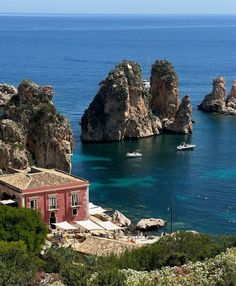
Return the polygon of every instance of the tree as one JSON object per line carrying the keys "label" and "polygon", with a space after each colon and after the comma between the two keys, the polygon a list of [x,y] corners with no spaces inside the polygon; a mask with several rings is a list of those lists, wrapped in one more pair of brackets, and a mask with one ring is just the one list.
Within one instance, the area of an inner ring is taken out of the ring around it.
{"label": "tree", "polygon": [[39,212],[30,209],[22,208],[17,208],[2,206],[0,206],[0,240],[7,242],[22,241],[26,243],[27,251],[35,253],[39,252],[45,240],[46,236],[46,226],[42,220],[41,215]]}
{"label": "tree", "polygon": [[0,242],[0,285],[14,286],[16,285],[21,286],[25,286],[30,284],[34,280],[38,266],[39,266],[39,261],[36,257],[31,255],[27,252],[27,248],[25,243],[21,241],[17,242]]}

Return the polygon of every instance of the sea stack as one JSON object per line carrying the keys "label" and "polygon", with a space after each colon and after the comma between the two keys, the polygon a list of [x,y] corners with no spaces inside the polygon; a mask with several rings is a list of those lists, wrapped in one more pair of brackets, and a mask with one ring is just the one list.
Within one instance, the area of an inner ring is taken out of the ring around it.
{"label": "sea stack", "polygon": [[226,96],[227,93],[226,88],[226,82],[224,78],[223,77],[219,77],[213,80],[213,89],[211,94],[206,95],[204,99],[200,105],[197,107],[201,110],[205,112],[211,113],[211,112],[229,115],[236,115],[236,80],[233,81],[230,93]]}
{"label": "sea stack", "polygon": [[162,131],[167,133],[171,133],[186,134],[192,132],[192,110],[190,98],[189,96],[185,96],[180,105],[179,92],[179,85],[177,73],[171,63],[165,60],[158,60],[152,65],[151,74],[151,86],[150,90],[151,94],[151,104],[150,104],[153,114],[159,117],[162,123]]}
{"label": "sea stack", "polygon": [[23,81],[15,92],[4,105],[3,115],[0,121],[0,169],[6,171],[10,168],[24,169],[33,164],[39,167],[52,168],[57,168],[66,171],[71,171],[71,156],[73,145],[73,138],[71,128],[69,122],[61,115],[57,112],[52,102],[54,92],[51,86],[40,86],[30,81]]}
{"label": "sea stack", "polygon": [[175,116],[174,122],[166,125],[166,130],[173,133],[184,134],[192,133],[192,108],[191,104],[190,97],[186,95],[182,100],[178,110]]}
{"label": "sea stack", "polygon": [[198,106],[200,110],[207,112],[223,112],[225,109],[226,86],[226,82],[224,78],[223,77],[219,77],[215,79],[214,79],[212,84],[213,86],[212,92],[210,94],[206,95],[204,99],[200,105]]}
{"label": "sea stack", "polygon": [[103,142],[120,141],[127,138],[141,138],[156,135],[161,132],[182,133],[188,133],[192,132],[192,124],[191,120],[192,112],[189,96],[181,106],[180,104],[178,86],[178,77],[172,65],[168,61],[163,60],[156,61],[152,67],[151,73],[150,90],[147,88],[147,84],[142,78],[141,68],[140,65],[131,61],[124,61],[116,66],[108,75],[106,79],[100,83],[100,89],[87,109],[82,116],[81,125],[82,132],[81,135],[82,142]]}
{"label": "sea stack", "polygon": [[179,100],[178,81],[178,77],[171,63],[165,60],[158,60],[152,65],[151,74],[150,87],[151,97],[151,108],[159,118],[163,119],[174,120],[175,116],[180,104]]}
{"label": "sea stack", "polygon": [[117,65],[114,70],[111,71],[106,79],[100,83],[100,89],[87,110],[85,112],[81,121],[82,132],[81,137],[83,142],[94,142],[115,141],[119,141],[125,138],[138,138],[150,136],[155,134],[159,134],[161,128],[161,124],[159,118],[153,115],[149,108],[149,104],[148,99],[149,95],[145,88],[143,83],[140,64],[130,61],[124,61]]}

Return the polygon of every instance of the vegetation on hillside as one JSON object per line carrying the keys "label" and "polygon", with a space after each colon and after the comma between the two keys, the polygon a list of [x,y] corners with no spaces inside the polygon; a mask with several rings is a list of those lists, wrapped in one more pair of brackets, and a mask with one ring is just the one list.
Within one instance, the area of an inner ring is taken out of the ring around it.
{"label": "vegetation on hillside", "polygon": [[112,255],[105,257],[98,257],[83,255],[70,248],[54,246],[46,250],[43,257],[40,253],[46,234],[46,228],[42,221],[39,213],[33,210],[7,207],[0,207],[0,285],[6,285],[10,286],[17,285],[39,286],[39,274],[43,272],[56,274],[62,280],[51,285],[57,286],[127,286],[164,286],[168,285],[177,286],[183,285],[188,286],[196,285],[201,286],[234,286],[236,275],[236,236],[223,236],[213,237],[204,234],[184,233],[178,233],[172,236],[168,235],[162,238],[157,243],[127,252],[119,256]]}

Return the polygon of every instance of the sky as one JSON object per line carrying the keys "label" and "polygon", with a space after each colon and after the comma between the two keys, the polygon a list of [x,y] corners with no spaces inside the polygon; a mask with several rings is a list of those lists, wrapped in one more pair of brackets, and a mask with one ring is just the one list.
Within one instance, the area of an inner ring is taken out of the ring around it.
{"label": "sky", "polygon": [[236,13],[236,0],[223,0],[225,1],[217,0],[0,0],[0,13],[64,13],[91,14],[232,14]]}

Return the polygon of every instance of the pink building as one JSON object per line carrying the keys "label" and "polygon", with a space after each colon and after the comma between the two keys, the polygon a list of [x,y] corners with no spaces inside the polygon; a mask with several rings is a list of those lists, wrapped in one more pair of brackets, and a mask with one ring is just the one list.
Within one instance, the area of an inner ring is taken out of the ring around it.
{"label": "pink building", "polygon": [[86,220],[88,217],[89,182],[86,180],[55,169],[32,168],[30,172],[17,172],[12,174],[0,175],[0,198],[3,202],[10,199],[15,201],[16,205],[37,210],[42,214],[42,217],[46,224],[58,223],[63,221],[74,222],[72,221]]}

